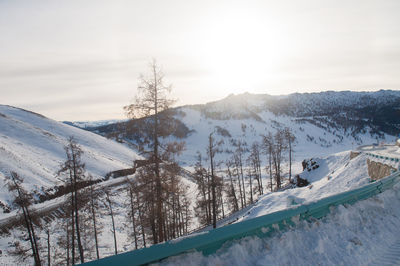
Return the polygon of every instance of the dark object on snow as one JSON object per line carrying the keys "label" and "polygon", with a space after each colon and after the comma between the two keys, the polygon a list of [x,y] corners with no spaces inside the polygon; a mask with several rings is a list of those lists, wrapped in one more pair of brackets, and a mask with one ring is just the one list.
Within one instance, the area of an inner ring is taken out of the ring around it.
{"label": "dark object on snow", "polygon": [[306,169],[307,165],[307,164],[306,160],[303,160],[302,163],[303,171]]}
{"label": "dark object on snow", "polygon": [[303,160],[302,162],[303,170],[303,172],[306,168],[309,173],[311,170],[315,170],[315,169],[319,168],[319,166],[316,161],[313,160],[315,159],[310,158],[312,159],[307,160]]}
{"label": "dark object on snow", "polygon": [[298,175],[295,176],[296,181],[296,185],[299,187],[304,187],[308,185],[309,183],[307,179],[304,179],[302,178]]}

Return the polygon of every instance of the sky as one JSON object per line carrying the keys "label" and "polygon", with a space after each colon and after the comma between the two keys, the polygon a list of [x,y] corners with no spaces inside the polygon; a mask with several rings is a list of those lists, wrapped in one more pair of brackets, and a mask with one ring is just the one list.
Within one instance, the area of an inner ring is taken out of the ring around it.
{"label": "sky", "polygon": [[221,99],[232,93],[237,94],[246,92],[278,95],[296,92],[315,92],[329,90],[344,90],[367,91],[382,89],[400,89],[400,0],[356,0],[242,1],[148,0],[144,1],[104,0],[0,0],[0,104],[13,105],[40,113],[54,119],[76,121],[126,118],[122,107],[129,104],[136,93],[140,74],[148,74],[148,64],[154,57],[163,70],[166,82],[173,85],[171,97],[178,99],[177,105],[204,103]]}

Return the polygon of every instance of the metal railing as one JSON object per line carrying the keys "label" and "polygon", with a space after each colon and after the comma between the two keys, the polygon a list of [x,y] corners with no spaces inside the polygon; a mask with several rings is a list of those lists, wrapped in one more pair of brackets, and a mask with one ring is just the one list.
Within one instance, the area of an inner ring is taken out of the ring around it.
{"label": "metal railing", "polygon": [[201,252],[205,255],[216,252],[223,244],[229,241],[238,239],[249,236],[268,237],[278,229],[282,230],[294,224],[292,219],[296,217],[302,220],[308,220],[319,219],[327,215],[330,211],[330,207],[345,204],[352,204],[360,200],[364,200],[393,187],[394,184],[400,181],[400,172],[398,171],[389,176],[366,185],[360,188],[334,195],[311,203],[288,209],[272,213],[241,222],[233,224],[195,235],[191,235],[159,244],[150,247],[132,251],[90,262],[84,265],[141,265],[156,262],[169,257],[192,251],[197,251]]}

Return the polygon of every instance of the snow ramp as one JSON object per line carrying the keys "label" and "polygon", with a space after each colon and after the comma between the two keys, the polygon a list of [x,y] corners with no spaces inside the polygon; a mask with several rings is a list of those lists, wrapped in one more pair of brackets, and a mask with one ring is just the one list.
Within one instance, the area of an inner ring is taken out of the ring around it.
{"label": "snow ramp", "polygon": [[322,218],[329,213],[331,207],[346,204],[354,204],[355,202],[369,198],[393,187],[393,185],[400,181],[400,172],[398,171],[389,176],[356,189],[324,198],[314,202],[296,207],[272,213],[241,222],[229,225],[209,231],[184,237],[159,244],[150,247],[123,253],[87,263],[84,265],[116,265],[120,266],[125,265],[142,265],[152,263],[187,252],[196,251],[201,252],[205,255],[214,253],[226,242],[239,239],[250,236],[257,236],[261,238],[271,236],[276,230],[283,230],[288,227],[295,225],[294,221],[299,220],[313,220]]}

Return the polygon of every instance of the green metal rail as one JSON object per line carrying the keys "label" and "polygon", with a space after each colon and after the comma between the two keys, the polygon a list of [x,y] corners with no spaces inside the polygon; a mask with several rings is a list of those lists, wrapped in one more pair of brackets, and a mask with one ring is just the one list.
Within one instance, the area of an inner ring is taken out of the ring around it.
{"label": "green metal rail", "polygon": [[400,160],[399,158],[393,158],[385,156],[377,155],[370,153],[364,153],[367,155],[374,158],[383,159],[392,161],[399,162]]}
{"label": "green metal rail", "polygon": [[330,207],[345,204],[352,204],[360,200],[369,198],[390,188],[400,180],[400,173],[399,171],[389,176],[356,189],[324,198],[315,202],[284,210],[272,213],[252,219],[218,228],[210,231],[155,245],[150,247],[132,251],[90,262],[84,265],[116,265],[120,266],[127,265],[141,265],[156,262],[169,257],[192,251],[199,251],[206,255],[214,253],[227,241],[236,240],[248,236],[269,237],[275,230],[277,224],[280,230],[281,230],[293,224],[292,217],[298,217],[302,220],[320,219],[329,213]]}

